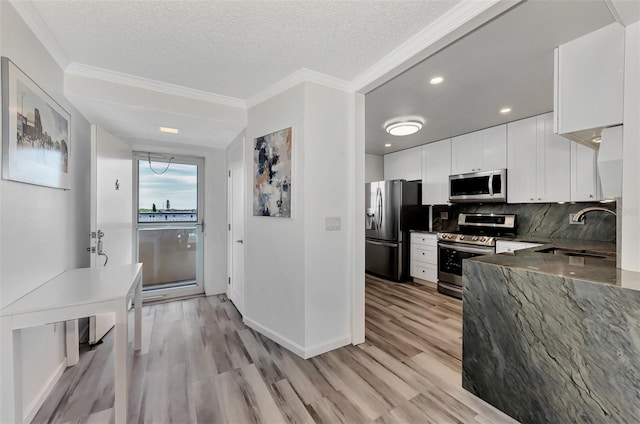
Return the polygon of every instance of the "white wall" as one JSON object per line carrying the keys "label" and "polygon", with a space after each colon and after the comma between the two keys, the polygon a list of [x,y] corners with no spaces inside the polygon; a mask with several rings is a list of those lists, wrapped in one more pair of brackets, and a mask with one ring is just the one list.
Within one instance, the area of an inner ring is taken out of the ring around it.
{"label": "white wall", "polygon": [[621,237],[621,250],[622,254],[621,267],[626,270],[640,271],[640,166],[640,111],[640,21],[626,27],[625,53],[624,110],[623,145],[623,179],[621,217],[622,222]]}
{"label": "white wall", "polygon": [[[305,153],[305,86],[300,84],[249,109],[246,133],[246,156],[245,160],[247,188],[246,206],[245,251],[245,321],[250,325],[259,325],[262,332],[299,354],[305,345],[304,309],[305,302],[304,293],[305,272],[304,231],[306,206],[304,201],[305,179],[304,163]],[[292,126],[292,218],[284,218],[253,216],[253,170],[254,138]]]}
{"label": "white wall", "polygon": [[[72,176],[72,186],[70,191],[66,191],[2,180],[0,184],[0,307],[6,305],[69,268],[88,266],[89,255],[86,251],[89,228],[89,176],[90,128],[88,123],[63,96],[63,72],[18,15],[9,2],[1,1],[0,6],[0,54],[9,58],[71,114],[70,153],[70,172]],[[58,324],[23,331],[23,384],[24,414],[28,416],[35,412],[43,393],[64,362],[64,325]]]}
{"label": "white wall", "polygon": [[204,282],[205,294],[209,296],[226,292],[227,283],[227,241],[226,237],[227,213],[226,197],[227,193],[226,167],[225,150],[213,148],[203,148],[181,145],[177,143],[162,143],[152,144],[148,141],[133,141],[132,146],[133,150],[138,151],[164,153],[204,158],[205,166],[205,203]]}
{"label": "white wall", "polygon": [[378,155],[369,154],[365,154],[365,183],[371,182],[380,181],[384,180],[384,156]]}
{"label": "white wall", "polygon": [[[305,183],[304,188],[305,220],[305,346],[308,357],[350,343],[350,301],[351,287],[348,242],[352,229],[347,218],[349,211],[349,170],[352,164],[347,161],[347,151],[349,144],[349,97],[347,93],[307,82],[305,94],[304,163]],[[340,231],[325,231],[325,221],[326,217],[340,217],[342,227]]]}

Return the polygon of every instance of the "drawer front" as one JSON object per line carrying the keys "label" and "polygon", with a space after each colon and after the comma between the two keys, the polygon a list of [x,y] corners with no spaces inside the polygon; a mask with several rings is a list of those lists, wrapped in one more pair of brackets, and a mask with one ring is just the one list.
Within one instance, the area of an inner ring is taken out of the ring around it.
{"label": "drawer front", "polygon": [[417,261],[430,264],[437,265],[437,246],[429,246],[417,245],[419,246],[412,245],[410,258],[411,262]]}
{"label": "drawer front", "polygon": [[437,282],[437,266],[430,264],[413,262],[411,268],[411,275],[412,277],[433,282]]}
{"label": "drawer front", "polygon": [[430,233],[417,233],[413,232],[415,233],[411,233],[411,245],[437,246],[437,238],[436,234]]}

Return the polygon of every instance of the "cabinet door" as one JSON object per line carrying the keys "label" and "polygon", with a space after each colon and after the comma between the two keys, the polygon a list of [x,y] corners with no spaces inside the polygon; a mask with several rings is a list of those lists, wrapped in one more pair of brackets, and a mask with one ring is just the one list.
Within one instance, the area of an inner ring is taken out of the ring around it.
{"label": "cabinet door", "polygon": [[507,124],[507,136],[508,152],[507,171],[508,175],[507,180],[507,199],[509,203],[527,203],[535,201],[537,197],[537,123],[536,116],[535,117],[513,122]]}
{"label": "cabinet door", "polygon": [[598,185],[596,154],[595,150],[576,142],[571,142],[571,201],[593,201],[600,200],[599,190],[597,189]]}
{"label": "cabinet door", "polygon": [[507,168],[507,137],[506,124],[490,128],[480,131],[480,135],[482,143],[482,164],[479,170],[484,171]]}
{"label": "cabinet door", "polygon": [[464,174],[478,171],[482,167],[483,147],[480,132],[475,132],[451,138],[451,174]]}
{"label": "cabinet door", "polygon": [[554,109],[558,115],[558,133],[562,134],[619,124],[623,122],[623,81],[625,29],[618,23],[614,23],[558,47],[556,62],[555,98],[556,104]]}
{"label": "cabinet door", "polygon": [[408,181],[419,180],[422,178],[421,147],[420,146],[413,148],[388,154],[384,156],[384,179],[387,180],[404,179]]}
{"label": "cabinet door", "polygon": [[423,169],[422,176],[422,202],[424,205],[435,204],[447,204],[449,199],[449,176],[451,173],[451,139],[448,139],[428,144],[422,146],[422,163]]}
{"label": "cabinet door", "polygon": [[538,170],[537,171],[537,193],[535,202],[552,202],[569,201],[571,197],[571,161],[570,157],[571,147],[571,141],[553,132],[553,113],[550,113],[538,116],[538,137],[537,146],[538,150],[537,159]]}

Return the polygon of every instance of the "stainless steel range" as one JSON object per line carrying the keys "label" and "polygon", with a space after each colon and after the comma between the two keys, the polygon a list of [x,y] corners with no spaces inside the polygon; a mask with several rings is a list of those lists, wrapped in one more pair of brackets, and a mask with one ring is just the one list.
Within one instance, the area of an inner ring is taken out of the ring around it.
{"label": "stainless steel range", "polygon": [[458,224],[460,231],[455,233],[438,233],[438,291],[462,299],[463,284],[462,277],[462,270],[463,260],[480,255],[495,254],[495,237],[506,236],[514,236],[516,232],[516,215],[510,214],[468,214],[460,213],[458,219]]}

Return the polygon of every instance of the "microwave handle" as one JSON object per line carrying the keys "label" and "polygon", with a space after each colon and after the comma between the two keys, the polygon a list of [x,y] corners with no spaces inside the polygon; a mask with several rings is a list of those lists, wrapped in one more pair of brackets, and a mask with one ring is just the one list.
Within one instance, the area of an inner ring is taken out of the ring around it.
{"label": "microwave handle", "polygon": [[489,177],[488,183],[489,187],[488,186],[489,195],[492,196],[494,195],[493,190],[493,182],[494,174],[492,173]]}

